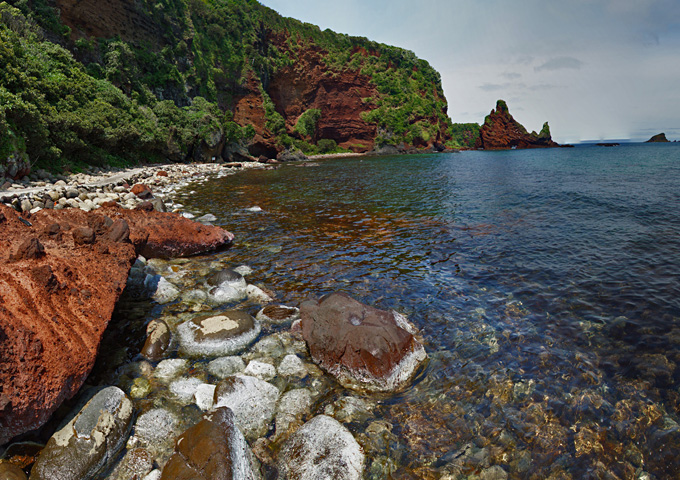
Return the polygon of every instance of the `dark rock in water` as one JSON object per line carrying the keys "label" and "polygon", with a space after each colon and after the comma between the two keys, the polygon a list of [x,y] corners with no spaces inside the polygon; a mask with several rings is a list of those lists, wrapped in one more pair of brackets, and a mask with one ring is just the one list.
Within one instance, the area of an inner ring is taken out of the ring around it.
{"label": "dark rock in water", "polygon": [[620,143],[612,142],[613,143],[608,143],[602,142],[604,143],[597,143],[596,146],[605,147],[613,147],[620,146]]}
{"label": "dark rock in water", "polygon": [[294,433],[284,445],[278,456],[279,472],[279,479],[313,480],[322,479],[345,480],[360,480],[363,476],[365,458],[363,451],[350,432],[336,420],[324,415],[320,415],[307,422]]}
{"label": "dark rock in water", "polygon": [[0,463],[0,480],[28,480],[28,478],[23,470],[17,466],[10,463]]}
{"label": "dark rock in water", "polygon": [[182,323],[177,329],[180,345],[180,351],[184,354],[190,356],[196,356],[213,357],[230,355],[241,350],[254,341],[260,333],[261,323],[245,312],[233,310],[221,312],[213,315],[203,315]]}
{"label": "dark rock in water", "polygon": [[183,433],[176,441],[175,452],[166,464],[161,475],[161,480],[257,480],[261,478],[258,466],[243,435],[236,426],[233,412],[229,408],[221,407],[204,416],[203,420]]}
{"label": "dark rock in water", "polygon": [[524,126],[517,122],[509,112],[506,102],[502,100],[497,100],[496,110],[492,110],[486,118],[484,123],[480,129],[475,148],[489,150],[497,150],[517,148],[521,149],[530,148],[541,148],[560,147],[557,143],[552,140],[548,123],[544,123],[542,130],[538,134],[534,132],[528,133]]}
{"label": "dark rock in water", "polygon": [[646,143],[670,143],[668,139],[666,137],[665,133],[661,133],[651,137]]}
{"label": "dark rock in water", "polygon": [[259,311],[256,316],[258,320],[275,324],[279,324],[288,322],[292,322],[300,318],[299,309],[295,307],[290,307],[283,305],[269,305]]}
{"label": "dark rock in water", "polygon": [[217,286],[221,285],[225,283],[243,283],[243,287],[245,287],[245,282],[244,278],[241,274],[230,269],[226,269],[215,273],[210,276],[207,281],[208,285],[213,286]]}
{"label": "dark rock in water", "polygon": [[405,317],[396,312],[383,311],[363,304],[342,293],[335,293],[323,298],[320,302],[314,301],[304,302],[301,306],[302,332],[315,362],[337,378],[340,383],[346,387],[372,391],[393,391],[402,388],[414,377],[419,366],[427,357],[423,346],[415,337],[417,330]]}
{"label": "dark rock in water", "polygon": [[116,387],[108,387],[97,393],[68,424],[52,436],[41,453],[32,470],[31,480],[81,480],[94,478],[97,473],[110,466],[125,443],[132,423],[133,413],[133,405],[123,391]]}
{"label": "dark rock in water", "polygon": [[156,318],[149,323],[146,330],[147,338],[141,352],[142,356],[153,362],[161,360],[164,356],[170,345],[171,341],[171,332],[166,322]]}

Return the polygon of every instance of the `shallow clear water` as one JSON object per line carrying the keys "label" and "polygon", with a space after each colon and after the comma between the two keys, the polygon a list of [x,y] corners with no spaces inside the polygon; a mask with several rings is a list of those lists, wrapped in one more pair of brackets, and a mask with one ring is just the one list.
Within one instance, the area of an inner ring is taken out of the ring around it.
{"label": "shallow clear water", "polygon": [[[193,186],[179,198],[189,212],[216,214],[219,224],[236,234],[236,245],[216,258],[234,266],[247,263],[255,271],[248,280],[273,290],[279,302],[294,305],[306,298],[341,290],[368,304],[405,313],[422,330],[430,361],[413,386],[399,395],[378,398],[372,416],[349,424],[370,458],[365,478],[504,478],[490,467],[499,466],[512,478],[676,478],[680,473],[679,380],[680,334],[680,145],[629,145],[616,148],[583,147],[579,148],[328,160],[315,167],[288,165],[269,171],[251,171]],[[261,212],[247,210],[257,205]]]}

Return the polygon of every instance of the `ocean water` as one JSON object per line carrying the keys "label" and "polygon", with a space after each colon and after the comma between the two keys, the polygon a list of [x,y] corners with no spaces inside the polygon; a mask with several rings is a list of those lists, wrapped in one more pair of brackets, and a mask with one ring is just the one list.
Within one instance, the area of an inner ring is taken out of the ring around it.
{"label": "ocean water", "polygon": [[315,166],[285,165],[271,171],[248,171],[193,187],[179,198],[189,212],[216,214],[217,223],[236,234],[235,247],[217,256],[233,266],[247,264],[254,270],[249,280],[269,287],[281,303],[296,305],[307,297],[342,291],[378,308],[402,311],[421,329],[430,360],[411,387],[400,394],[377,398],[371,415],[348,425],[367,452],[366,478],[569,478],[680,479],[680,145],[633,145],[610,148],[587,146],[565,149],[488,152],[327,160]]}

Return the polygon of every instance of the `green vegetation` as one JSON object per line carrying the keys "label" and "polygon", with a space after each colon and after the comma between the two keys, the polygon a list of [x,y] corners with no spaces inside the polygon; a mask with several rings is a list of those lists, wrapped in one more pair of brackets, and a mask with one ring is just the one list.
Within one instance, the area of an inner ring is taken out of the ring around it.
{"label": "green vegetation", "polygon": [[455,123],[452,126],[452,131],[453,141],[457,147],[474,148],[479,135],[480,125],[475,123],[467,123],[463,124]]}
{"label": "green vegetation", "polygon": [[378,126],[377,145],[391,144],[424,145],[434,141],[451,144],[452,125],[448,117],[439,74],[427,63],[409,51],[342,34],[284,17],[253,0],[141,0],[133,5],[148,27],[132,40],[123,38],[75,38],[60,19],[50,0],[8,0],[0,4],[0,167],[11,152],[27,155],[35,166],[56,170],[84,164],[132,163],[170,159],[177,161],[200,159],[203,147],[214,147],[219,142],[246,142],[256,134],[252,126],[239,126],[231,120],[235,102],[254,79],[262,92],[267,133],[285,148],[298,148],[308,153],[341,151],[333,139],[319,138],[317,127],[322,111],[310,108],[297,119],[285,119],[268,94],[269,83],[279,69],[296,64],[307,50],[319,51],[325,75],[334,76],[348,70],[366,75],[378,94],[364,100],[363,120]]}

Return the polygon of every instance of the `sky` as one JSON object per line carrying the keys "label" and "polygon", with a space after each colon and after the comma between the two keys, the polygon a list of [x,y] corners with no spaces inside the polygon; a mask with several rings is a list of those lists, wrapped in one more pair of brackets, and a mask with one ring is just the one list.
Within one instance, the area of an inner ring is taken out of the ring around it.
{"label": "sky", "polygon": [[482,122],[499,99],[505,99],[512,115],[529,130],[539,131],[545,121],[549,122],[553,138],[560,143],[612,139],[648,140],[654,134],[665,132],[669,140],[680,140],[680,0],[299,0],[259,0],[281,14],[339,32],[358,36],[411,50],[440,72],[451,118],[455,123]]}

